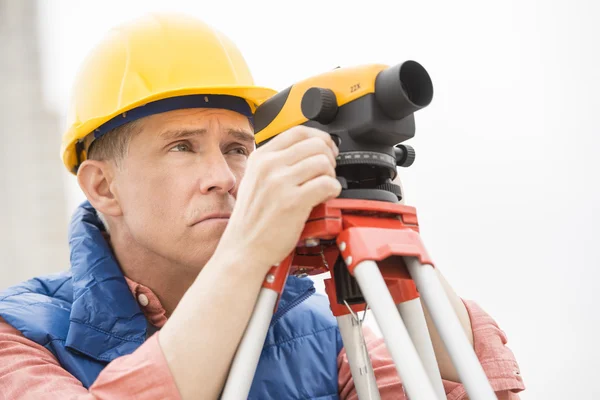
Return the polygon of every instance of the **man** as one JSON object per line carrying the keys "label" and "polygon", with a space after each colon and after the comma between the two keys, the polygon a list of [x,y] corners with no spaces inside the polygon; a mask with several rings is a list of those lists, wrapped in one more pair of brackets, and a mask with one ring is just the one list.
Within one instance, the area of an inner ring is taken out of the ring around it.
{"label": "man", "polygon": [[[193,18],[174,15],[151,15],[115,28],[88,56],[75,82],[68,127],[62,146],[63,163],[75,175],[88,200],[75,211],[70,229],[71,269],[64,273],[34,279],[8,289],[0,297],[0,398],[218,399],[266,272],[293,250],[311,208],[341,193],[335,174],[336,146],[325,132],[299,127],[286,131],[258,150],[254,149],[252,113],[274,91],[256,87],[240,52],[228,38]],[[310,279],[290,277],[269,330],[250,394],[250,399],[352,399],[357,398],[337,327],[325,297],[317,295]],[[523,386],[516,362],[495,322],[473,303],[460,300],[447,285],[447,291],[499,399],[515,398]],[[378,383],[384,399],[404,399],[401,383],[381,339],[368,338]],[[434,328],[430,327],[448,398],[463,399],[467,397]]]}

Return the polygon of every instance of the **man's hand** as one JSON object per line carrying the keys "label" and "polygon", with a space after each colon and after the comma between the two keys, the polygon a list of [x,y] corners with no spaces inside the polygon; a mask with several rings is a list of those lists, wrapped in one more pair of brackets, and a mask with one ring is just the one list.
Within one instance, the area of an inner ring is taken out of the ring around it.
{"label": "man's hand", "polygon": [[238,192],[236,203],[232,215],[216,252],[234,250],[254,260],[265,268],[259,272],[264,275],[271,266],[281,261],[293,251],[311,211],[316,205],[339,195],[342,187],[336,178],[335,161],[338,151],[329,134],[319,130],[302,126],[298,126],[279,135],[250,155],[246,171]]}

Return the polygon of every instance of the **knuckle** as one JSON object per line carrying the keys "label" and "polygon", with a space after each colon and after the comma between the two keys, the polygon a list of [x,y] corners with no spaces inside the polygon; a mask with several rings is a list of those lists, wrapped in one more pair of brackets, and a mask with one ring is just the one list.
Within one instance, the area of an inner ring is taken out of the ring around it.
{"label": "knuckle", "polygon": [[328,172],[330,168],[330,162],[327,157],[321,154],[313,156],[306,160],[308,170],[313,174],[317,174],[320,175],[324,174]]}
{"label": "knuckle", "polygon": [[328,177],[325,178],[327,179],[323,179],[322,186],[324,190],[327,194],[333,194],[338,195],[341,190],[341,185],[337,179],[333,177]]}
{"label": "knuckle", "polygon": [[273,169],[274,165],[278,163],[279,159],[279,158],[276,153],[267,153],[260,159],[261,168],[265,170]]}
{"label": "knuckle", "polygon": [[334,195],[337,196],[341,193],[342,189],[342,186],[340,182],[336,178],[332,178],[331,180],[332,190]]}
{"label": "knuckle", "polygon": [[311,147],[312,151],[321,154],[329,154],[330,152],[330,148],[327,144],[322,138],[313,136],[312,138],[307,141]]}
{"label": "knuckle", "polygon": [[278,135],[277,136],[275,139],[280,138],[287,137],[285,136],[290,136],[294,135],[295,131],[296,131],[296,127],[292,127],[287,129]]}
{"label": "knuckle", "polygon": [[274,174],[272,172],[278,169],[272,167],[272,162],[271,157],[265,156],[254,160],[254,165],[253,165],[255,173],[260,178],[268,177]]}
{"label": "knuckle", "polygon": [[268,175],[269,179],[270,182],[276,186],[280,186],[285,183],[288,177],[287,176],[285,172],[281,170],[274,170],[272,169],[270,174]]}
{"label": "knuckle", "polygon": [[330,134],[324,131],[318,130],[320,136],[325,142],[329,147],[333,143],[333,141]]}
{"label": "knuckle", "polygon": [[310,132],[310,128],[304,126],[298,125],[300,126],[295,126],[289,129],[288,131],[290,135],[299,137],[301,139],[307,139],[311,137]]}
{"label": "knuckle", "polygon": [[327,171],[332,168],[331,160],[324,154],[318,154],[315,158],[315,162],[320,170],[324,170]]}
{"label": "knuckle", "polygon": [[331,141],[330,135],[326,132],[322,130],[317,128],[300,125],[290,129],[298,128],[298,134],[302,135],[302,138],[306,139],[309,138],[318,138],[326,141]]}
{"label": "knuckle", "polygon": [[325,152],[329,151],[330,147],[327,142],[324,138],[317,138],[318,144],[324,153]]}

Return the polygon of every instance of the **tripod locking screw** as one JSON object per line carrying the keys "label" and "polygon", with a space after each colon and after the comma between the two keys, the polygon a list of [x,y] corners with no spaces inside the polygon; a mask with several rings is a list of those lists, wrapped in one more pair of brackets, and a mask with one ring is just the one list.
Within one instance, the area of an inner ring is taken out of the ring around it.
{"label": "tripod locking screw", "polygon": [[319,245],[320,244],[320,240],[319,239],[311,238],[307,238],[304,243],[306,247],[315,247]]}

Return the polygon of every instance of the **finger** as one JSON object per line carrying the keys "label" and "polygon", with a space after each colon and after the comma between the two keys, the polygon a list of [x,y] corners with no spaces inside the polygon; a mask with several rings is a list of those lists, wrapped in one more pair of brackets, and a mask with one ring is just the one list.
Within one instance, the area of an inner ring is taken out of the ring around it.
{"label": "finger", "polygon": [[342,188],[340,182],[335,178],[328,175],[322,175],[310,180],[309,180],[298,188],[298,196],[303,202],[307,202],[309,207],[314,207],[319,204],[336,197],[341,193]]}
{"label": "finger", "polygon": [[271,151],[277,151],[285,149],[300,141],[308,139],[312,137],[319,137],[326,141],[332,149],[337,149],[337,147],[331,138],[331,136],[327,133],[318,129],[304,126],[297,126],[285,131],[275,137],[264,146],[262,147]]}
{"label": "finger", "polygon": [[320,176],[327,175],[333,178],[336,178],[335,167],[331,162],[329,157],[323,154],[317,154],[300,161],[287,169],[286,178],[291,183],[295,185],[302,185],[308,181],[316,178]]}
{"label": "finger", "polygon": [[309,157],[320,154],[326,155],[334,167],[336,163],[335,159],[336,155],[326,141],[319,137],[313,137],[296,143],[290,147],[280,152],[281,157],[284,159],[287,165],[293,165]]}

